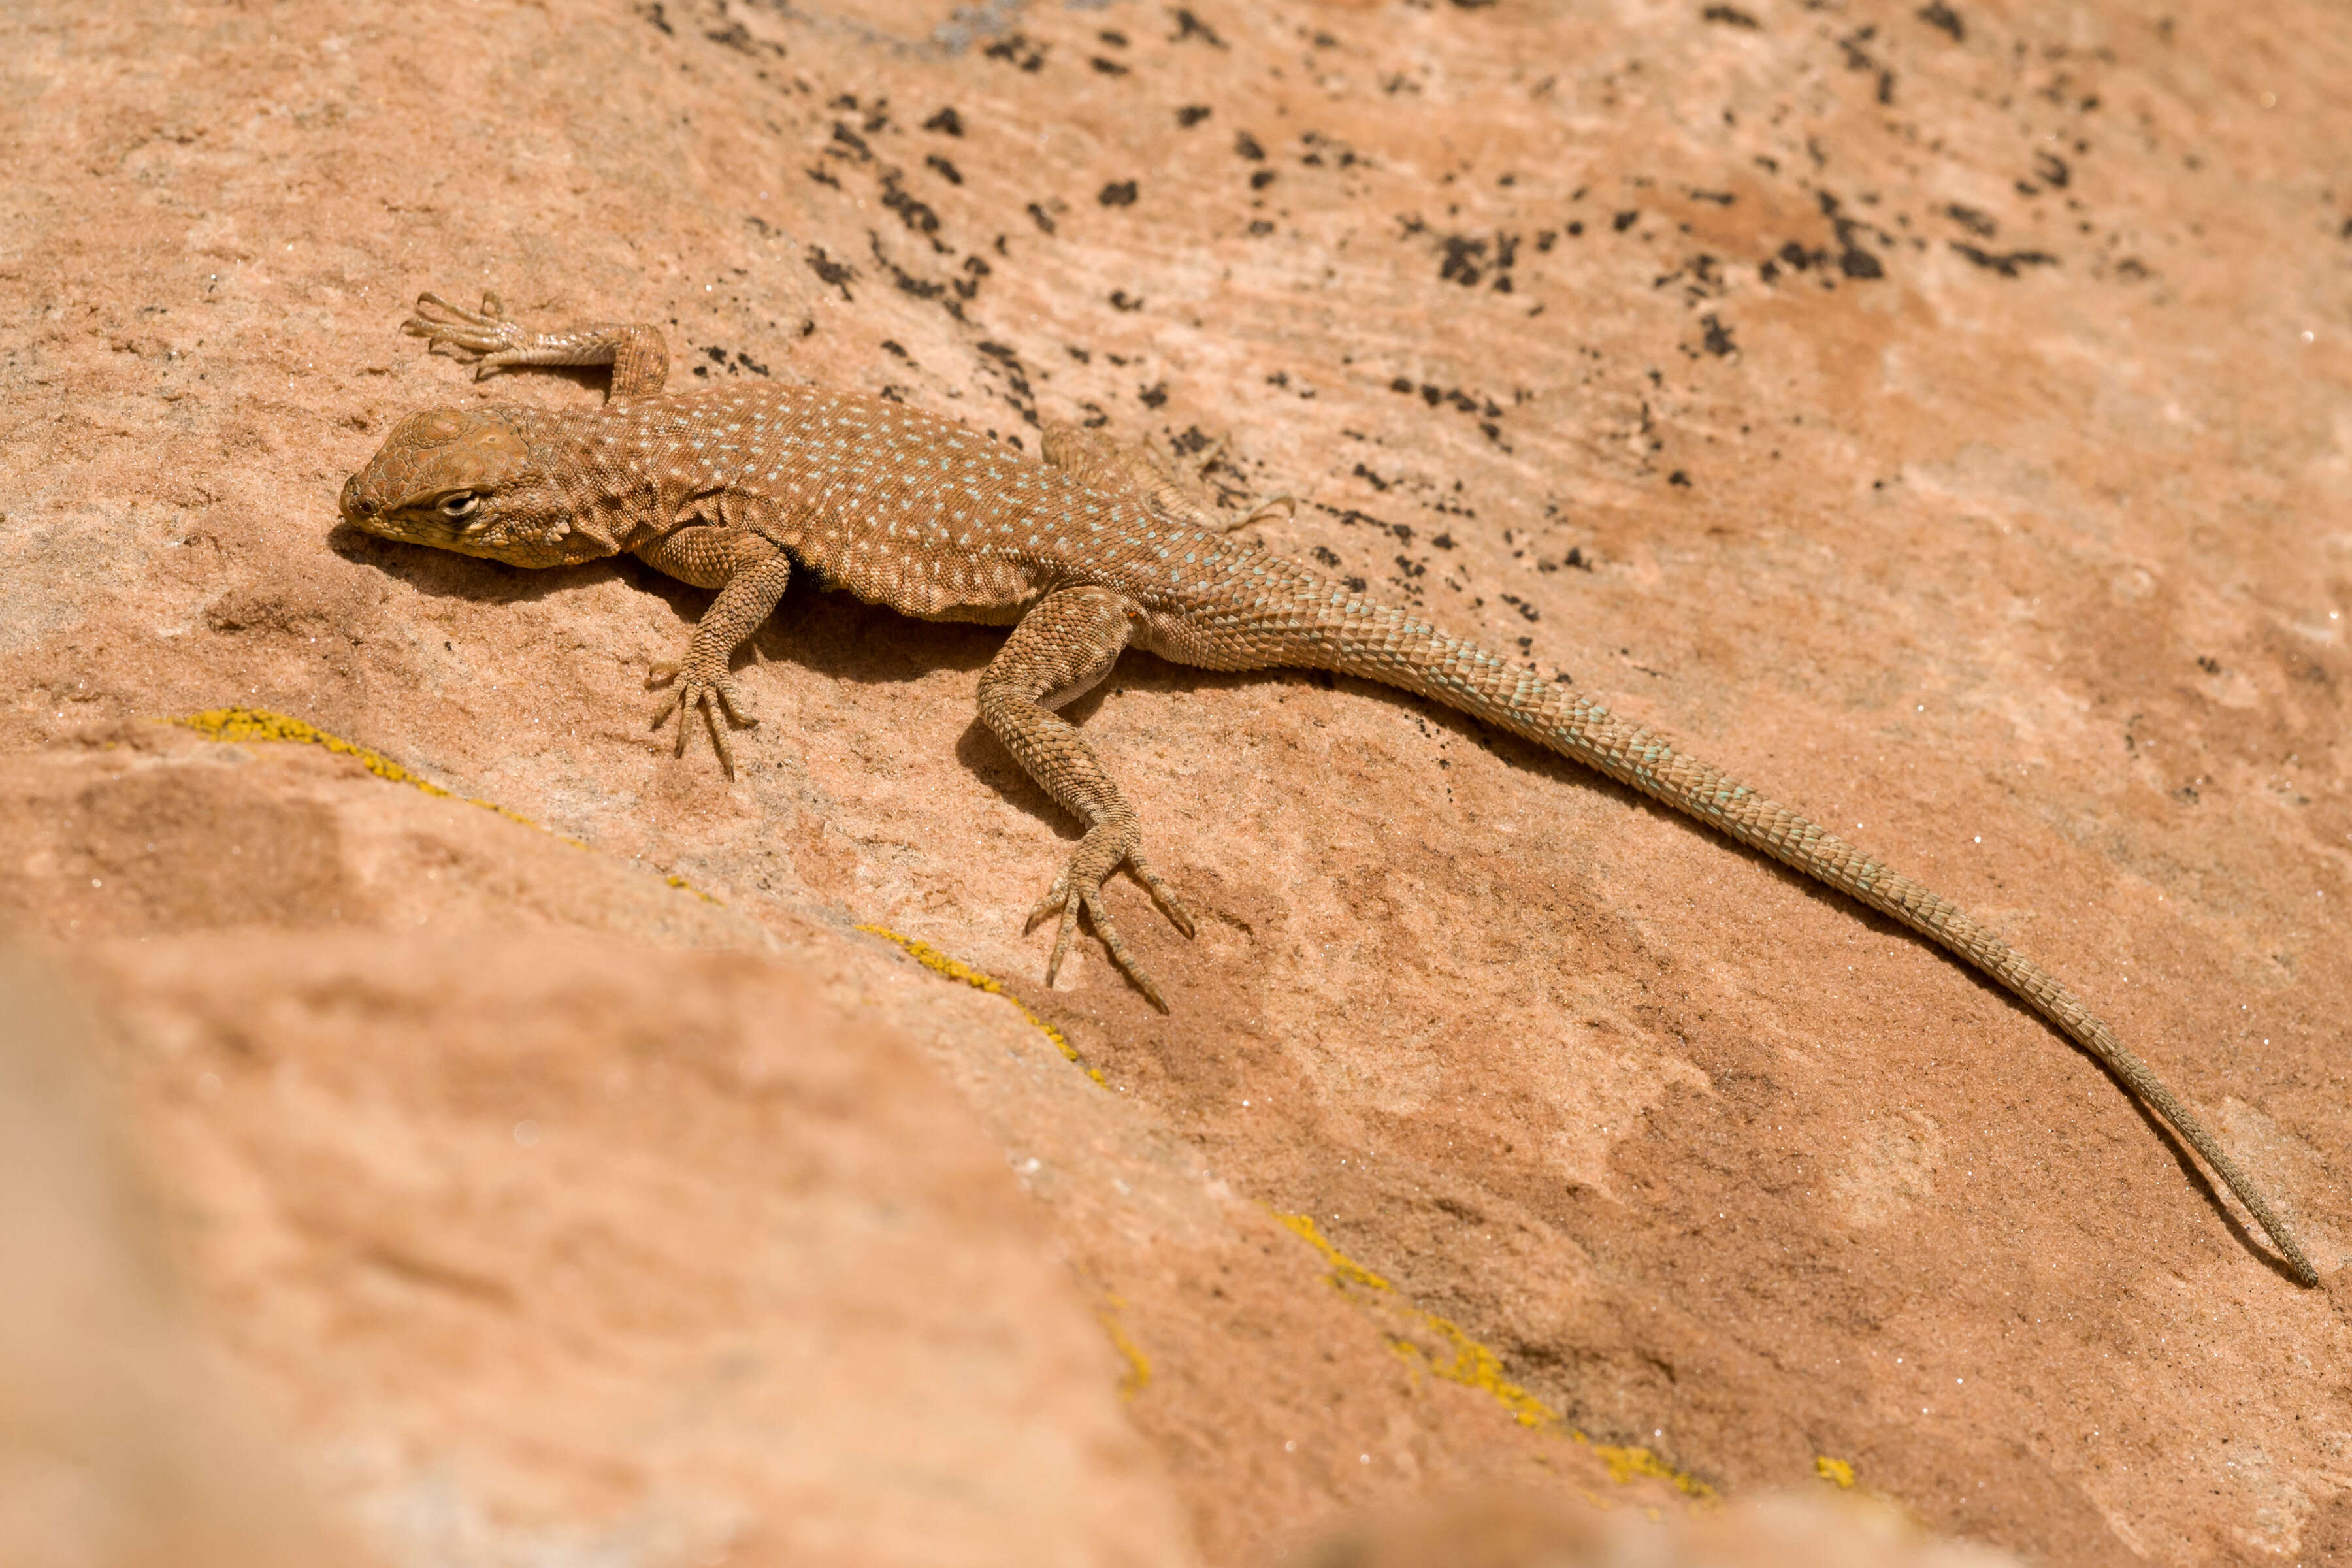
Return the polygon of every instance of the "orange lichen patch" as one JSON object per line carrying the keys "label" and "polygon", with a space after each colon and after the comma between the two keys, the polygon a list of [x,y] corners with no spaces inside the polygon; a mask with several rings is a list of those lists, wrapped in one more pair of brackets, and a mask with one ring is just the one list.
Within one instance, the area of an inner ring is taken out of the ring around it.
{"label": "orange lichen patch", "polygon": [[1693,1499],[1711,1499],[1714,1489],[1699,1479],[1667,1464],[1646,1447],[1600,1444],[1569,1424],[1564,1415],[1531,1391],[1507,1378],[1500,1356],[1453,1321],[1411,1304],[1389,1280],[1346,1256],[1321,1234],[1309,1215],[1275,1212],[1275,1218],[1317,1249],[1329,1266],[1328,1282],[1360,1306],[1392,1321],[1387,1336],[1392,1352],[1415,1369],[1481,1391],[1492,1398],[1521,1426],[1557,1432],[1594,1451],[1621,1485],[1641,1477],[1664,1481]]}
{"label": "orange lichen patch", "polygon": [[1817,1477],[1843,1489],[1850,1489],[1855,1486],[1855,1472],[1851,1463],[1825,1456],[1817,1456],[1814,1460],[1814,1469]]}
{"label": "orange lichen patch", "polygon": [[[372,773],[389,782],[404,784],[434,797],[459,800],[550,836],[573,847],[593,852],[593,846],[487,799],[459,795],[420,776],[380,752],[320,730],[302,720],[271,710],[240,706],[230,706],[161,721],[190,730],[213,741],[233,743],[285,742],[317,745],[337,754],[352,757]],[[665,877],[667,883],[722,909],[721,901],[673,873]]]}
{"label": "orange lichen patch", "polygon": [[1032,1010],[994,977],[945,953],[925,942],[876,924],[861,923],[853,929],[880,937],[896,944],[924,967],[990,994],[1002,996],[1016,1008],[1026,1021],[1045,1034],[1065,1057],[1100,1087],[1108,1087],[1099,1071],[1087,1063],[1062,1032]]}

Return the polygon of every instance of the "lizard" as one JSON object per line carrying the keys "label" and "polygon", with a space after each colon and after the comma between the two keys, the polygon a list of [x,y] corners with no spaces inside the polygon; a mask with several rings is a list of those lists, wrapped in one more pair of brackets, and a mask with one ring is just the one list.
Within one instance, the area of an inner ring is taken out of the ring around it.
{"label": "lizard", "polygon": [[978,715],[1037,785],[1087,826],[1074,855],[1027,918],[1060,921],[1045,975],[1049,988],[1070,951],[1081,910],[1112,959],[1154,1007],[1169,1005],[1102,902],[1103,883],[1125,867],[1188,939],[1196,922],[1145,853],[1139,817],[1089,743],[1057,710],[1101,682],[1129,647],[1209,670],[1307,668],[1346,674],[1418,694],[1593,769],[1882,913],[1988,975],[2095,1058],[2185,1140],[2244,1204],[2305,1286],[2319,1277],[2284,1217],[2203,1122],[2070,988],[1951,901],[1612,709],[1239,535],[1186,496],[1167,462],[1075,426],[1044,427],[1041,462],[954,422],[895,401],[774,381],[667,393],[667,346],[656,326],[609,322],[538,332],[509,317],[495,293],[472,311],[426,292],[403,328],[484,375],[520,366],[611,366],[607,401],[593,410],[555,410],[518,404],[433,407],[406,416],[341,491],[341,517],[362,532],[530,568],[581,563],[627,553],[688,584],[716,592],[678,660],[653,667],[671,687],[652,722],[676,718],[678,755],[698,716],[731,778],[730,728],[756,722],[730,669],[731,656],[773,612],[796,566],[829,587],[913,616],[1011,627],[977,684]]}

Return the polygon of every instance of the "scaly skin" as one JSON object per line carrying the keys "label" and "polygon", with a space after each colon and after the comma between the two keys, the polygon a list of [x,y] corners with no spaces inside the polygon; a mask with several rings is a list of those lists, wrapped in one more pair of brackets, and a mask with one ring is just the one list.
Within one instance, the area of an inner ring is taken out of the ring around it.
{"label": "scaly skin", "polygon": [[728,661],[775,607],[795,563],[823,583],[915,616],[1011,625],[1013,632],[979,682],[979,714],[1040,786],[1088,826],[1073,858],[1029,919],[1060,915],[1047,984],[1067,954],[1082,909],[1120,967],[1157,1006],[1167,1003],[1124,942],[1099,896],[1103,880],[1125,864],[1189,937],[1192,920],[1142,853],[1137,816],[1084,738],[1054,710],[1098,683],[1129,646],[1208,669],[1312,668],[1355,675],[1419,693],[1584,763],[1831,886],[1929,939],[1997,980],[2102,1062],[2170,1123],[2243,1202],[2306,1285],[2318,1274],[2267,1198],[2188,1108],[2064,985],[1948,900],[1601,704],[1512,668],[1501,658],[1234,536],[1189,497],[1164,459],[1126,452],[1081,429],[1049,428],[1042,466],[949,422],[884,400],[771,384],[663,395],[667,353],[653,327],[609,325],[534,334],[506,317],[494,296],[470,312],[426,294],[405,329],[487,372],[515,365],[613,363],[613,395],[602,410],[563,414],[513,405],[425,411],[405,420],[342,494],[343,517],[372,533],[536,567],[628,553],[718,595],[692,635],[656,725],[677,713],[678,751],[698,712],[731,777],[729,724],[752,722]]}

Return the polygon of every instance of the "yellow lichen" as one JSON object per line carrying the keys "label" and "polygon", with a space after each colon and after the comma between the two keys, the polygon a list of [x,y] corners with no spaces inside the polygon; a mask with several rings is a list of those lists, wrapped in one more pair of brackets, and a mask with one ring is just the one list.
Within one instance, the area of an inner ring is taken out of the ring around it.
{"label": "yellow lichen", "polygon": [[[433,797],[459,800],[547,835],[575,848],[592,850],[587,844],[489,800],[460,795],[424,779],[378,752],[322,731],[299,719],[268,710],[231,706],[173,718],[163,721],[186,728],[213,740],[230,743],[284,742],[317,745],[331,752],[354,758],[369,772],[387,781],[407,785]],[[679,876],[667,875],[666,883],[723,909],[722,902]]]}
{"label": "yellow lichen", "polygon": [[1002,996],[1014,1006],[1025,1021],[1042,1032],[1071,1063],[1078,1066],[1097,1086],[1108,1087],[1099,1071],[1085,1062],[1076,1047],[1060,1030],[1037,1015],[993,977],[915,938],[908,937],[877,924],[861,923],[853,929],[880,937],[896,944],[924,967],[989,994]]}
{"label": "yellow lichen", "polygon": [[1150,1360],[1126,1331],[1117,1314],[1117,1310],[1127,1305],[1123,1299],[1114,1295],[1096,1310],[1097,1318],[1115,1348],[1126,1362],[1127,1369],[1120,1377],[1118,1388],[1122,1399],[1130,1401],[1150,1384],[1152,1373]]}
{"label": "yellow lichen", "polygon": [[1691,1475],[1670,1467],[1644,1447],[1594,1445],[1582,1433],[1572,1433],[1577,1441],[1589,1445],[1609,1468],[1612,1479],[1622,1484],[1639,1476],[1665,1481],[1692,1498],[1707,1499],[1713,1495],[1712,1489]]}
{"label": "yellow lichen", "polygon": [[1520,1426],[1559,1433],[1595,1452],[1621,1485],[1640,1477],[1664,1481],[1693,1499],[1710,1500],[1714,1489],[1696,1477],[1671,1467],[1646,1447],[1597,1444],[1536,1394],[1508,1379],[1500,1357],[1454,1321],[1411,1304],[1389,1280],[1340,1252],[1318,1229],[1310,1215],[1271,1211],[1279,1222],[1315,1247],[1328,1266],[1328,1282],[1363,1309],[1378,1310],[1405,1331],[1385,1331],[1391,1351],[1414,1369],[1480,1391],[1495,1400]]}
{"label": "yellow lichen", "polygon": [[1318,1251],[1331,1266],[1334,1281],[1360,1284],[1377,1290],[1392,1291],[1394,1288],[1389,1281],[1347,1258],[1321,1235],[1310,1215],[1276,1212],[1275,1218],[1301,1237]]}
{"label": "yellow lichen", "polygon": [[1842,1489],[1852,1489],[1855,1484],[1855,1475],[1852,1463],[1824,1456],[1816,1456],[1813,1468],[1818,1477]]}

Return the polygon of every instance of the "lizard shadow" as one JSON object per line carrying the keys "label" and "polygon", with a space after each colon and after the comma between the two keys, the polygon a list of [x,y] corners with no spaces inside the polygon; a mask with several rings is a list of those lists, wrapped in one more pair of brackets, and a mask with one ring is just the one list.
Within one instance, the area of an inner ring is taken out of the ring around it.
{"label": "lizard shadow", "polygon": [[536,602],[610,576],[615,565],[610,559],[567,567],[525,568],[424,545],[383,539],[339,520],[327,533],[328,550],[347,562],[394,577],[425,595],[497,605]]}

